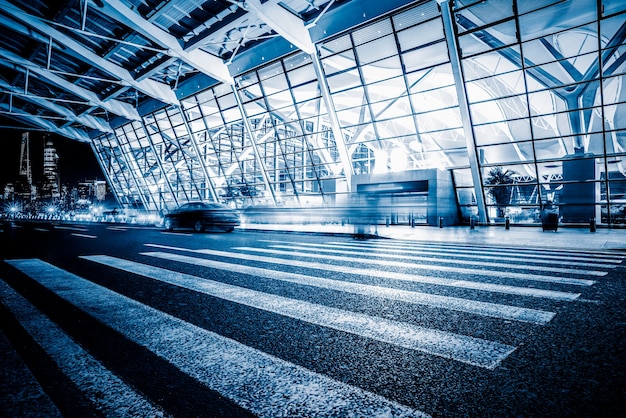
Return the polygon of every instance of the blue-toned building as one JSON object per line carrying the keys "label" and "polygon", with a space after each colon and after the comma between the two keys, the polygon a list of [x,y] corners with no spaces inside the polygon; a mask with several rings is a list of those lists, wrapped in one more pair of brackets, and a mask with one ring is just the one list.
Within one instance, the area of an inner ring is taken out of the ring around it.
{"label": "blue-toned building", "polygon": [[516,0],[384,0],[187,1],[113,0],[67,3],[54,8],[38,1],[2,1],[0,45],[3,115],[34,129],[42,129],[90,143],[121,206],[165,211],[192,200],[219,201],[241,209],[252,207],[333,207],[352,204],[359,195],[375,196],[394,223],[419,222],[434,224],[440,216],[450,223],[487,222],[540,223],[540,212],[548,204],[557,206],[562,224],[588,223],[592,218],[600,225],[616,226],[626,223],[626,2],[619,0],[520,1]]}

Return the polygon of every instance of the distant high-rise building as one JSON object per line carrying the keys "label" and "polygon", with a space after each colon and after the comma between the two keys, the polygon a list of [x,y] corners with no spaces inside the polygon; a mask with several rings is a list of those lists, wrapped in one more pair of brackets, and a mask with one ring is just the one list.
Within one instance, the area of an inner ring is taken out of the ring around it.
{"label": "distant high-rise building", "polygon": [[4,188],[4,192],[3,196],[5,200],[10,200],[14,198],[15,192],[15,188],[13,184],[11,183],[7,183]]}
{"label": "distant high-rise building", "polygon": [[32,170],[31,168],[30,153],[29,134],[30,133],[26,132],[22,134],[21,146],[20,159],[20,169],[19,174],[25,177],[26,182],[29,187],[33,185],[32,176]]}
{"label": "distant high-rise building", "polygon": [[58,156],[52,140],[48,137],[46,137],[44,143],[43,166],[43,173],[45,180],[43,187],[44,194],[54,199],[60,197],[60,192],[58,168]]}
{"label": "distant high-rise building", "polygon": [[104,201],[106,197],[106,183],[105,181],[101,181],[95,180],[94,183],[95,194],[96,200],[100,201]]}
{"label": "distant high-rise building", "polygon": [[26,201],[36,200],[37,196],[37,188],[33,181],[30,151],[30,137],[28,132],[22,133],[21,144],[19,170],[19,176],[16,180],[14,185],[12,188],[13,197],[17,197]]}

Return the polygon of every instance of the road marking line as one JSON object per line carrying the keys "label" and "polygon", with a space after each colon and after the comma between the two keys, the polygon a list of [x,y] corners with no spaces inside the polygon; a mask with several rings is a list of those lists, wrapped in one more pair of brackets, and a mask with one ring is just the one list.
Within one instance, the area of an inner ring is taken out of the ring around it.
{"label": "road marking line", "polygon": [[33,338],[50,356],[65,375],[74,382],[94,405],[96,409],[106,415],[117,416],[165,416],[163,410],[154,405],[144,397],[136,392],[115,374],[108,370],[40,311],[0,279],[0,295],[4,303],[13,313],[20,323]]}
{"label": "road marking line", "polygon": [[249,254],[203,249],[197,250],[149,243],[145,246],[171,250],[188,252],[253,261],[331,271],[362,276],[368,276],[378,279],[382,278],[421,283],[425,283],[453,287],[508,294],[565,301],[572,301],[579,297],[581,293],[575,293],[504,285],[434,277],[402,273],[334,265],[324,263],[285,259]]}
{"label": "road marking line", "polygon": [[196,326],[143,304],[39,260],[7,260],[11,264],[61,297],[138,344],[145,347],[219,393],[260,417],[296,416],[373,416],[428,417],[428,415],[354,386],[343,383]]}
{"label": "road marking line", "polygon": [[[521,270],[537,271],[559,273],[579,274],[597,276],[603,276],[609,273],[602,271],[578,269],[569,269],[557,267],[543,266],[537,266],[528,262],[519,264],[499,263],[483,261],[461,260],[457,259],[428,257],[392,254],[376,254],[377,257],[392,259],[398,259],[416,262],[427,262],[444,263],[464,265],[474,265],[484,267],[491,267]],[[326,248],[316,247],[314,251],[321,252],[332,252],[333,254],[356,255],[363,255],[363,251],[356,251],[333,248]],[[312,249],[304,244],[292,245],[276,244],[270,247],[275,248],[302,250],[306,251]],[[440,266],[430,265],[426,265],[426,269],[439,269]],[[416,264],[416,268],[421,268],[423,264]],[[611,269],[614,266],[606,266]],[[306,253],[296,253],[299,254],[308,254]],[[456,268],[454,267],[444,267],[447,268]],[[258,250],[262,252],[267,250]]]}
{"label": "road marking line", "polygon": [[39,416],[49,418],[64,418],[61,413],[32,373],[14,346],[0,329],[0,375],[0,409],[5,417],[22,417],[33,416],[35,410]]}
{"label": "road marking line", "polygon": [[[534,256],[526,255],[520,260],[514,257],[503,254],[496,256],[482,255],[468,252],[448,250],[443,251],[426,249],[413,249],[402,246],[388,245],[371,245],[355,243],[348,243],[338,244],[331,243],[325,244],[297,242],[298,246],[319,248],[358,249],[370,251],[387,252],[394,254],[400,253],[413,254],[418,254],[429,260],[436,260],[435,256],[454,256],[454,260],[442,259],[447,262],[452,261],[456,262],[458,257],[465,258],[471,258],[470,262],[473,260],[498,260],[517,261],[547,264],[614,269],[622,261],[610,260],[605,261],[612,264],[603,264],[599,259],[594,262],[579,262],[577,258],[569,259],[566,257],[554,257],[557,259],[551,259],[538,255]],[[271,244],[286,245],[290,242],[273,240],[261,240],[261,242],[266,242]],[[482,262],[474,262],[477,264],[483,265]]]}
{"label": "road marking line", "polygon": [[[625,257],[617,252],[611,251],[583,250],[571,249],[556,250],[548,248],[543,248],[537,247],[531,248],[511,247],[501,246],[495,247],[492,245],[478,245],[468,244],[432,242],[410,241],[401,240],[392,242],[395,244],[418,247],[449,249],[454,249],[461,248],[475,251],[501,253],[502,252],[510,252],[513,254],[526,254],[524,253],[534,254],[539,253],[560,256],[574,256],[586,258],[594,256],[602,256],[602,258],[611,258],[622,259]],[[387,244],[382,242],[378,242],[375,244]]]}
{"label": "road marking line", "polygon": [[157,252],[149,252],[140,254],[214,269],[218,269],[304,285],[340,291],[372,297],[378,297],[415,304],[447,309],[501,319],[533,323],[539,325],[546,325],[556,314],[551,312],[466,299],[383,287],[357,283],[349,282],[261,268],[169,253]]}
{"label": "road marking line", "polygon": [[513,250],[509,248],[478,247],[462,245],[445,247],[425,244],[418,245],[414,244],[407,244],[403,242],[384,242],[380,241],[374,242],[355,242],[345,243],[334,241],[329,244],[344,244],[350,246],[396,247],[421,251],[438,251],[448,253],[456,253],[458,252],[473,255],[478,253],[483,254],[489,254],[504,255],[508,257],[517,258],[539,257],[543,259],[560,260],[571,260],[588,261],[593,262],[598,261],[617,264],[621,263],[625,257],[615,253],[608,254],[602,253],[596,253],[592,251],[583,253],[559,251],[541,250],[517,249]]}
{"label": "road marking line", "polygon": [[109,266],[233,302],[285,316],[306,322],[417,351],[489,369],[493,369],[513,351],[515,347],[478,338],[446,332],[373,316],[325,306],[304,301],[261,292],[169,270],[103,255],[104,256],[84,256],[83,258]]}
{"label": "road marking line", "polygon": [[83,232],[87,232],[90,230],[86,228],[73,227],[65,226],[55,225],[55,229],[67,230],[71,230]]}
{"label": "road marking line", "polygon": [[70,234],[73,236],[86,238],[95,239],[97,238],[97,236],[84,234],[74,233]]}
{"label": "road marking line", "polygon": [[[497,271],[478,269],[460,268],[447,266],[435,265],[417,264],[395,261],[366,258],[364,257],[359,258],[329,255],[313,254],[303,252],[275,250],[269,249],[249,247],[235,247],[234,250],[266,253],[271,254],[310,258],[317,258],[345,262],[356,262],[388,267],[410,268],[420,270],[427,270],[444,271],[464,274],[497,277],[502,278],[506,277],[511,278],[561,284],[567,284],[581,286],[589,286],[594,285],[595,281],[584,279],[557,277],[541,275],[503,271]],[[597,272],[605,276],[608,272]]]}

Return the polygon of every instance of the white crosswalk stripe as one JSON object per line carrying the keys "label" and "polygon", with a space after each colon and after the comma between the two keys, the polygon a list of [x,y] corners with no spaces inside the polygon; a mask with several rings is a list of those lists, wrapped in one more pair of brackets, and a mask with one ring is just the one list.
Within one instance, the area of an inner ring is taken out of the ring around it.
{"label": "white crosswalk stripe", "polygon": [[48,418],[61,418],[63,415],[38,382],[15,348],[1,330],[0,333],[0,373],[0,411],[7,417],[21,417],[34,416],[33,411],[37,411],[40,416]]}
{"label": "white crosswalk stripe", "polygon": [[10,264],[75,306],[119,332],[136,343],[147,348],[188,374],[260,417],[288,416],[291,405],[299,405],[298,416],[380,416],[423,417],[427,415],[363,390],[326,377],[203,329],[135,301],[42,261],[36,260],[8,260]]}
{"label": "white crosswalk stripe", "polygon": [[[326,244],[312,243],[298,243],[299,246],[304,247],[330,249],[365,249],[374,251],[378,253],[407,254],[419,254],[425,260],[438,260],[433,256],[454,257],[454,262],[458,264],[461,259],[463,263],[469,263],[484,266],[490,265],[476,260],[507,260],[512,262],[521,261],[515,257],[522,258],[526,262],[550,264],[553,265],[563,265],[581,267],[589,267],[606,269],[610,269],[614,268],[621,263],[622,258],[612,259],[595,259],[584,257],[572,257],[541,255],[501,253],[497,255],[483,255],[475,250],[470,251],[459,249],[447,249],[440,251],[426,249],[426,247],[418,247],[402,245],[381,245],[361,243],[330,243]],[[282,241],[270,240],[262,240],[265,242],[276,244],[276,248],[283,248]],[[444,262],[451,262],[450,258],[440,260]],[[469,262],[464,260],[466,258],[472,259]],[[590,260],[588,263],[583,260]]]}
{"label": "white crosswalk stripe", "polygon": [[23,326],[54,360],[60,369],[86,393],[99,411],[108,416],[138,416],[142,415],[155,417],[166,416],[160,408],[156,407],[113,374],[76,343],[49,319],[6,284],[0,279],[0,298],[10,309]]}
{"label": "white crosswalk stripe", "polygon": [[[331,265],[327,263],[314,262],[286,259],[233,252],[221,251],[206,249],[192,249],[154,244],[146,244],[146,246],[158,248],[231,258],[250,261],[256,261],[274,264],[293,266],[351,274],[363,275],[380,278],[423,283],[460,288],[540,298],[569,301],[574,300],[579,297],[580,293],[513,286],[482,282],[409,274],[400,272],[368,269],[337,265]],[[586,285],[590,285],[594,282],[587,281]],[[578,285],[578,280],[573,283]]]}
{"label": "white crosswalk stripe", "polygon": [[[432,359],[475,369],[494,370],[550,323],[564,305],[575,306],[582,292],[623,261],[623,257],[606,253],[591,255],[576,252],[527,250],[522,254],[474,246],[435,245],[407,242],[298,242],[263,240],[267,247],[238,246],[225,250],[146,243],[151,250],[121,258],[103,254],[80,256],[91,266],[84,278],[38,259],[5,260],[8,264],[128,340],[148,350],[232,402],[260,417],[297,416],[425,416],[429,415],[359,387],[351,385],[234,340],[167,313],[90,281],[92,273],[112,272],[167,285],[168,292],[194,292],[254,310],[261,315],[278,315],[286,321],[334,331],[340,335],[411,353],[417,360]],[[150,415],[165,416],[167,412],[110,371],[26,299],[0,279],[0,300],[32,337],[55,360],[61,370],[86,393],[98,410],[108,416]],[[376,310],[359,311],[354,305],[335,302],[357,298],[365,305],[399,305],[413,314],[386,316]],[[470,320],[463,327],[439,329],[442,322]],[[485,334],[478,323],[486,320],[499,325]],[[420,321],[422,311],[441,316],[434,322]],[[224,283],[232,277],[236,284]],[[304,287],[307,300],[300,296]],[[325,297],[332,292],[333,302]],[[202,313],[202,305],[193,308]]]}
{"label": "white crosswalk stripe", "polygon": [[[359,262],[383,266],[391,266],[412,268],[430,270],[455,272],[465,274],[476,274],[492,276],[518,278],[529,280],[575,284],[584,285],[592,285],[594,282],[590,280],[578,280],[526,273],[518,273],[488,270],[486,269],[471,269],[437,265],[423,264],[416,264],[404,262],[393,261],[388,259],[384,260],[367,258],[358,260]],[[304,257],[317,257],[330,260],[345,261],[357,261],[354,258],[331,255],[319,255],[298,251],[296,247],[289,251],[285,251],[262,248],[248,247],[236,247],[237,250]],[[607,271],[595,271],[553,268],[549,268],[538,266],[530,266],[529,270],[543,271],[563,273],[578,273],[583,275],[602,276],[606,275]],[[491,263],[490,267],[510,268],[521,267],[510,264],[499,264]],[[399,257],[406,260],[409,257]]]}
{"label": "white crosswalk stripe", "polygon": [[144,255],[201,266],[214,269],[219,269],[261,277],[357,294],[378,297],[411,303],[431,306],[502,319],[513,320],[538,324],[545,324],[553,318],[555,313],[533,309],[444,296],[362,284],[292,273],[216,261],[170,253],[158,252],[144,253]]}
{"label": "white crosswalk stripe", "polygon": [[[340,244],[346,246],[387,247],[399,247],[418,249],[421,251],[438,252],[449,252],[463,254],[493,254],[502,256],[523,258],[532,257],[555,259],[559,260],[565,258],[592,261],[605,262],[609,262],[613,261],[619,264],[625,257],[619,253],[595,250],[582,250],[568,249],[558,250],[543,248],[539,249],[535,248],[525,248],[517,247],[513,248],[488,245],[442,243],[436,242],[428,243],[417,241],[376,240],[363,242],[361,241],[348,243],[336,241],[331,241],[327,244]],[[283,242],[279,241],[267,240],[267,242]]]}
{"label": "white crosswalk stripe", "polygon": [[264,293],[200,278],[185,274],[106,256],[85,256],[86,259],[158,280],[241,304],[276,313],[296,319],[373,339],[406,348],[412,349],[482,367],[493,369],[515,349],[511,346],[456,334],[438,331],[382,318],[361,314]]}

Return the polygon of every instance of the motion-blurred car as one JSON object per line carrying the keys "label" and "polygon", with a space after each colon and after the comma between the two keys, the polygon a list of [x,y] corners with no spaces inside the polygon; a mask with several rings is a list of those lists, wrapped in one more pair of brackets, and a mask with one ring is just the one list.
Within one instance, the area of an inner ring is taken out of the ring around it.
{"label": "motion-blurred car", "polygon": [[170,231],[176,228],[192,228],[199,233],[207,228],[211,228],[223,230],[227,232],[232,232],[235,227],[240,225],[240,221],[238,212],[224,205],[218,203],[192,202],[180,206],[180,207],[164,215],[163,225],[166,230]]}

